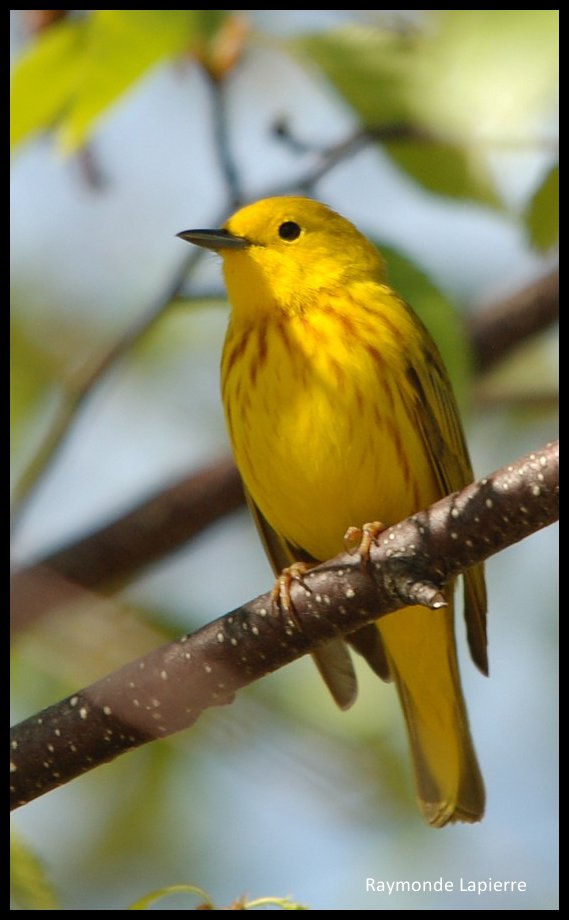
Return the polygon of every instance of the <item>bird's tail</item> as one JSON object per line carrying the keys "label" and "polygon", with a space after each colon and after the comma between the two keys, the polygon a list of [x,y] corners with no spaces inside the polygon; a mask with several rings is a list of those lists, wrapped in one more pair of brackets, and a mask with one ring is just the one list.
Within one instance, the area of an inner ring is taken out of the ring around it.
{"label": "bird's tail", "polygon": [[461,688],[455,647],[452,599],[446,609],[431,612],[423,607],[410,607],[382,618],[378,624],[390,672],[397,686],[406,721],[414,765],[419,805],[426,819],[432,826],[441,827],[451,821],[476,822],[482,818],[485,802],[484,786],[470,734],[467,714]]}

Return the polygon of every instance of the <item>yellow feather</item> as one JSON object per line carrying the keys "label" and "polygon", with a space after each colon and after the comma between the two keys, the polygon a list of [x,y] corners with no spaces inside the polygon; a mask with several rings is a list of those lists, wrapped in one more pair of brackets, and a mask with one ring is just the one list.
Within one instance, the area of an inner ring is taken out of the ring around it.
{"label": "yellow feather", "polygon": [[[306,198],[267,199],[237,211],[221,231],[187,231],[182,237],[220,252],[232,311],[222,359],[222,392],[235,458],[249,494],[253,512],[275,570],[294,559],[323,561],[343,550],[343,535],[349,526],[379,519],[387,527],[472,481],[472,473],[456,403],[437,348],[418,318],[388,285],[380,252],[349,222],[325,206]],[[434,613],[416,606],[378,620],[376,634],[362,629],[352,642],[380,675],[394,677],[407,723],[420,806],[426,819],[435,827],[454,820],[477,821],[484,812],[484,790],[469,731],[456,660],[452,595],[448,590],[449,608]],[[467,573],[466,610],[470,648],[477,665],[487,671],[485,618],[486,604],[482,569]],[[318,663],[337,701],[345,707],[355,699],[355,679],[347,658],[335,648]]]}

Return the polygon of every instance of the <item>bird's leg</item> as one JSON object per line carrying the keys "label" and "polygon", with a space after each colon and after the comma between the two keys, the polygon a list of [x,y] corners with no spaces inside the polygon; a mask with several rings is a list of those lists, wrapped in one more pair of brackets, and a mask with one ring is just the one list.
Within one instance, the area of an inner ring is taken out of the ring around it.
{"label": "bird's leg", "polygon": [[293,582],[303,583],[303,576],[317,563],[310,563],[299,561],[283,569],[276,580],[271,595],[273,605],[288,615],[294,614],[294,606],[290,594],[290,589]]}
{"label": "bird's leg", "polygon": [[369,563],[370,553],[372,545],[386,528],[379,520],[374,522],[366,523],[359,527],[353,526],[349,527],[344,536],[344,541],[347,552],[353,555],[357,552],[360,557],[362,568],[366,572]]}

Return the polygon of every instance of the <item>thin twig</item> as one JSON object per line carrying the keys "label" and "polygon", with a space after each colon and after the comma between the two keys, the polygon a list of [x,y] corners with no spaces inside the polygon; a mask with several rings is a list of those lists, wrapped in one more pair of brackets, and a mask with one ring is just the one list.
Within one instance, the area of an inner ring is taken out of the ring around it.
{"label": "thin twig", "polygon": [[88,367],[82,369],[66,385],[61,404],[53,423],[31,462],[22,474],[14,492],[13,505],[13,525],[17,526],[39,483],[41,477],[58,454],[79,412],[103,378],[132,348],[155,323],[181,291],[189,273],[202,255],[197,250],[186,256],[166,289],[149,308],[140,315],[137,319],[105,354]]}
{"label": "thin twig", "polygon": [[[386,143],[413,140],[419,142],[432,143],[440,140],[417,126],[403,123],[395,123],[358,129],[349,136],[338,143],[322,149],[309,148],[317,157],[316,164],[311,166],[293,182],[288,182],[271,190],[272,195],[286,194],[296,190],[308,194],[320,180],[338,165],[373,143]],[[303,149],[303,145],[287,133],[286,124],[281,121],[276,125],[276,133],[278,137],[286,138],[288,144],[299,152]]]}
{"label": "thin twig", "polygon": [[214,141],[214,149],[217,155],[221,173],[227,189],[228,213],[237,209],[243,201],[243,194],[236,164],[232,154],[229,132],[229,126],[226,107],[226,81],[217,79],[206,71],[211,92],[212,102]]}

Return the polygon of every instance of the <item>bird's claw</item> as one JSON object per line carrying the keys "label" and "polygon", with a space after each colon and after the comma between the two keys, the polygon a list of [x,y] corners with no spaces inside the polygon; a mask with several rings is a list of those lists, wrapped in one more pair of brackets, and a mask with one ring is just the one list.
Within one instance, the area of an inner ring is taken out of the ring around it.
{"label": "bird's claw", "polygon": [[294,610],[294,606],[291,597],[290,590],[293,582],[302,583],[304,576],[313,566],[305,562],[296,562],[291,565],[283,569],[277,578],[271,594],[272,603],[277,608],[287,614],[291,614]]}
{"label": "bird's claw", "polygon": [[360,557],[362,568],[366,570],[369,563],[371,547],[381,533],[387,528],[379,521],[374,522],[366,523],[359,527],[353,526],[349,527],[344,536],[344,541],[347,552],[353,555],[357,552]]}

